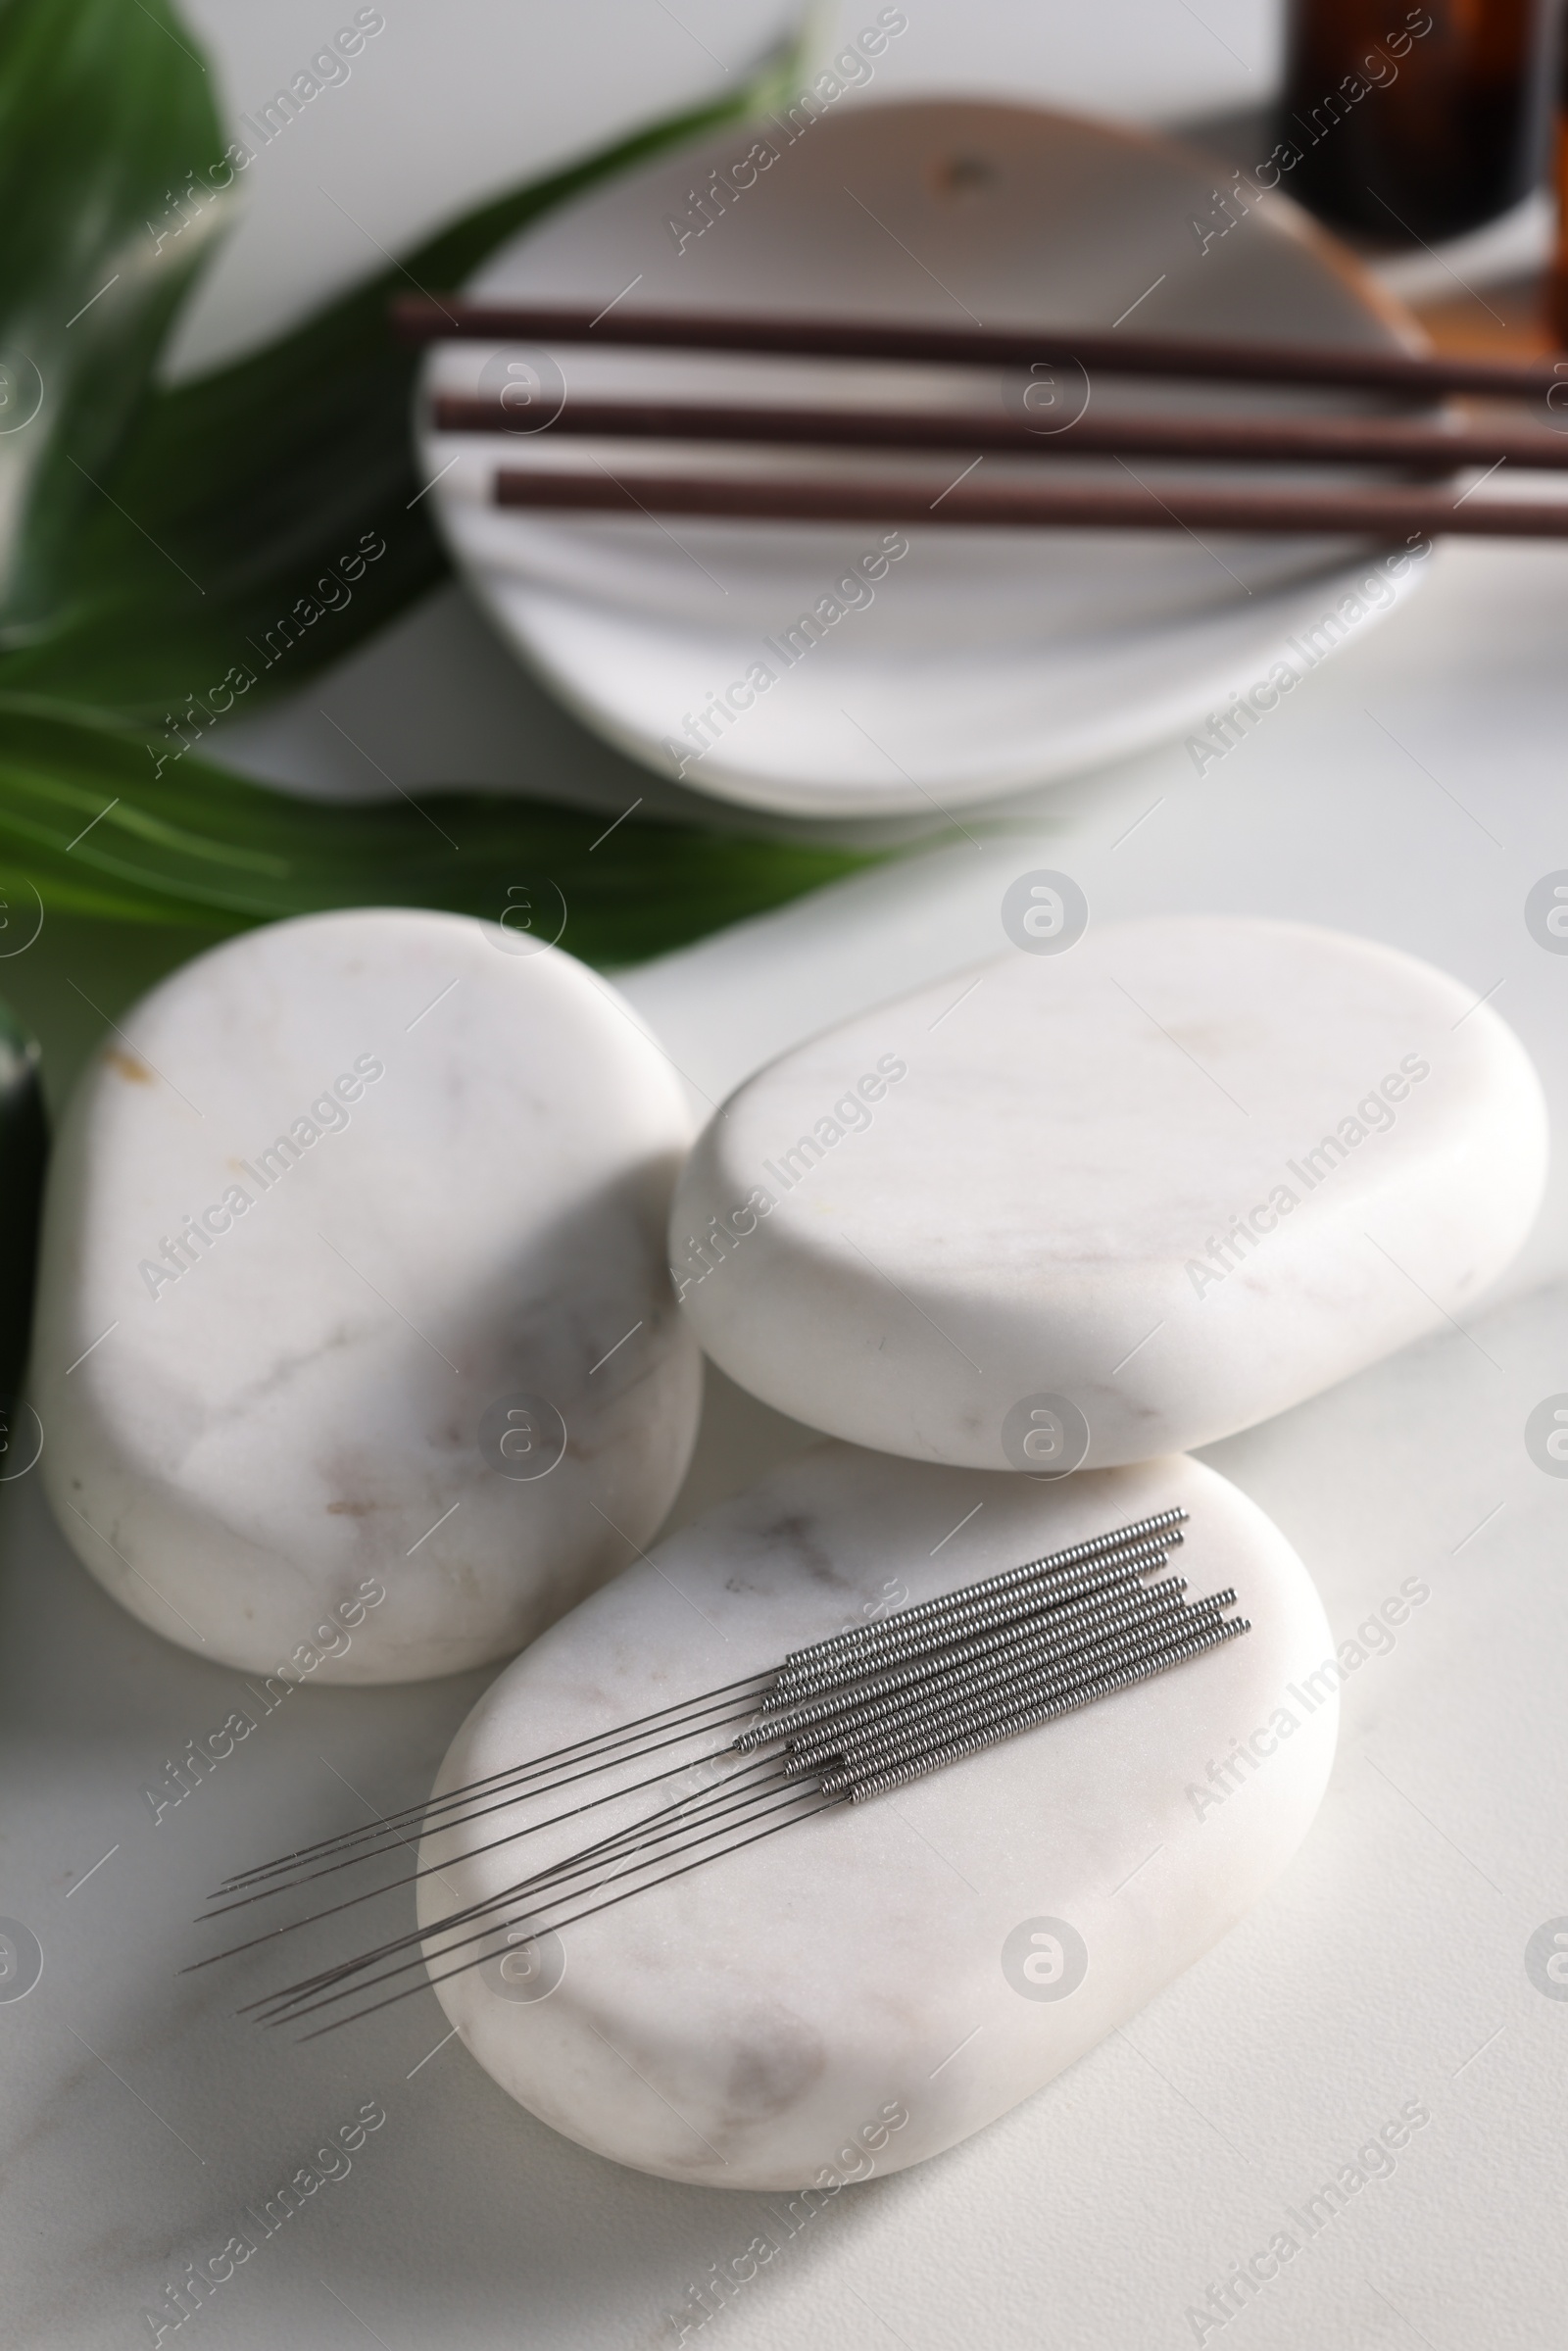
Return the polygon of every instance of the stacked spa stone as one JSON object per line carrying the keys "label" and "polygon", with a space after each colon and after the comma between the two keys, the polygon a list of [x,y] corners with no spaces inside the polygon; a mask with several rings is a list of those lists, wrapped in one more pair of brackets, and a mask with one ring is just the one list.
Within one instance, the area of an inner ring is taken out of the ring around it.
{"label": "stacked spa stone", "polygon": [[[1544,1184],[1544,1107],[1527,1057],[1489,1004],[1396,952],[1291,923],[1166,918],[1044,940],[833,1029],[753,1076],[691,1144],[679,1084],[628,1006],[567,957],[449,917],[387,912],[282,923],[201,957],[136,1008],[81,1085],[52,1180],[35,1390],[60,1521],[92,1572],[144,1620],[210,1656],[270,1671],[367,1580],[386,1595],[319,1679],[410,1679],[523,1650],[459,1731],[435,1796],[721,1686],[773,1672],[781,1657],[1139,1521],[1183,1512],[1185,1572],[1251,1629],[1041,1724],[583,1921],[549,1968],[473,1968],[437,1987],[470,2050],[527,2107],[589,2147],[669,2177],[743,2187],[807,2185],[863,2119],[899,2100],[909,2116],[882,2168],[946,2148],[1058,2073],[1193,1961],[1268,1888],[1308,1828],[1333,1760],[1333,1701],[1275,1740],[1245,1797],[1204,1815],[1186,1791],[1333,1649],[1316,1591],[1281,1533],[1187,1450],[1276,1413],[1469,1308],[1524,1240]],[[700,1346],[735,1382],[826,1440],[643,1555],[680,1481],[697,1425]],[[458,1902],[502,1906],[522,1874],[507,1810],[425,1837],[421,1927]],[[553,1830],[518,1813],[533,1868],[551,1861]]]}

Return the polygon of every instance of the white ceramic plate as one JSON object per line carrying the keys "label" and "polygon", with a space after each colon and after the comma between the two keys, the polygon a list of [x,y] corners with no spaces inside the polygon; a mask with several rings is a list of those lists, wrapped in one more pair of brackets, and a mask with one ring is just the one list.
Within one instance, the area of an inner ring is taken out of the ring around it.
{"label": "white ceramic plate", "polygon": [[[1221,699],[1264,676],[1291,636],[1318,621],[1367,569],[1371,551],[1348,542],[1156,532],[1101,534],[910,526],[906,552],[872,582],[851,568],[883,538],[879,526],[533,514],[489,503],[496,465],[626,464],[628,444],[520,432],[480,438],[424,434],[422,455],[455,560],[504,635],[573,711],[634,758],[718,797],[763,808],[841,816],[951,808],[1060,777],[1197,726]],[[470,289],[488,295],[741,310],[811,310],[989,324],[1069,323],[1216,335],[1242,332],[1383,348],[1420,339],[1404,313],[1285,199],[1257,204],[1222,235],[1212,162],[1175,144],[1035,109],[944,101],[830,109],[807,128],[772,122],[724,132],[557,213],[498,255]],[[558,354],[570,388],[630,397],[679,386],[710,397],[1016,402],[1001,374],[600,349]],[[1299,407],[1301,394],[1100,379],[1092,389],[1098,414],[1119,405]],[[433,353],[425,384],[468,390],[520,358],[549,382],[548,357],[466,345]],[[638,463],[756,464],[756,454],[636,442]],[[751,707],[689,732],[689,721],[752,672]],[[739,194],[735,167],[760,137],[777,152]],[[922,461],[936,497],[968,461],[942,453]],[[1063,470],[1125,479],[1114,461],[1069,460]],[[1066,415],[1082,404],[1082,383],[1065,375],[1054,387]],[[791,452],[767,464],[821,465],[820,454]],[[710,224],[701,230],[692,195],[707,188]],[[858,474],[883,461],[830,455]],[[1152,461],[1134,461],[1141,479],[1167,478]],[[986,459],[991,475],[1032,462]]]}

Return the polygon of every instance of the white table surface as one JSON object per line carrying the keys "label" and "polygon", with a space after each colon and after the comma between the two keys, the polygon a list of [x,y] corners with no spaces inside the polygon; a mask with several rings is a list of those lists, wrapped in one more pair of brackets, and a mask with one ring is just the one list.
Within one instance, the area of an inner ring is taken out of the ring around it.
{"label": "white table surface", "polygon": [[[964,2345],[1154,2347],[1199,2339],[1188,2309],[1251,2254],[1411,2098],[1432,2120],[1210,2342],[1525,2351],[1562,2339],[1565,2001],[1543,1997],[1524,1967],[1531,1934],[1568,1910],[1568,1711],[1562,1703],[1568,1483],[1542,1475],[1522,1441],[1529,1409],[1568,1386],[1568,1210],[1559,1181],[1533,1245],[1484,1313],[1208,1456],[1277,1516],[1314,1571],[1340,1639],[1412,1575],[1432,1596],[1345,1685],[1340,1761],[1319,1824],[1273,1896],[1123,2033],[986,2134],[921,2170],[847,2191],[780,2250],[701,2335],[748,2351]],[[143,2315],[368,2097],[388,2122],[169,2342],[477,2351],[675,2344],[689,2287],[741,2255],[760,2225],[752,2199],[646,2180],[586,2155],[512,2105],[453,2042],[431,1994],[309,2050],[235,2021],[232,1978],[174,1976],[198,1945],[185,1922],[222,1870],[420,1793],[483,1677],[385,1691],[301,1691],[156,1826],[141,1789],[239,1699],[235,1677],[166,1644],[122,1614],[75,1564],[25,1477],[0,1505],[0,1912],[37,1935],[45,1972],[25,2000],[0,2004],[0,2227],[6,2340],[46,2351],[110,2351],[154,2339]],[[1477,546],[1445,552],[1420,597],[1342,651],[1202,780],[1178,745],[1011,808],[1008,834],[927,851],[636,972],[626,983],[677,1060],[710,1096],[823,1022],[1003,949],[997,906],[1013,875],[1044,863],[1074,873],[1099,918],[1169,907],[1245,909],[1322,920],[1424,954],[1494,999],[1537,1057],[1560,1128],[1568,1109],[1568,959],[1542,951],[1522,919],[1529,885],[1568,861],[1563,553]],[[708,47],[735,63],[777,12],[714,1],[564,10],[398,8],[351,84],[321,99],[208,296],[188,348],[214,352],[281,312],[304,247],[320,285],[359,266],[313,183],[357,191],[359,220],[387,242],[518,169],[702,87]],[[278,717],[230,737],[256,770],[324,788],[365,788],[329,752],[328,710],[403,783],[537,779],[618,808],[645,780],[545,707],[453,589]],[[1272,12],[1233,0],[1075,13],[912,2],[906,47],[889,55],[885,89],[958,82],[1154,118],[1254,95],[1278,49]],[[203,3],[236,109],[298,67],[329,26],[311,0]],[[683,1516],[792,1449],[801,1433],[715,1379]]]}

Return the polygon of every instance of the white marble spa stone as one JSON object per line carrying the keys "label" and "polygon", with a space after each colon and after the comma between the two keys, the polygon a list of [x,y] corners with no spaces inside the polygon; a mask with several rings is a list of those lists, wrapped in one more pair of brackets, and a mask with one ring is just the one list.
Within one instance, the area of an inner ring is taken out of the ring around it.
{"label": "white marble spa stone", "polygon": [[1513,1033],[1471,988],[1387,946],[1296,923],[1211,916],[1165,917],[1075,932],[1056,876],[1022,878],[1041,889],[1010,909],[1016,945],[996,960],[886,1004],[790,1052],[738,1089],[701,1136],[676,1190],[670,1229],[671,1273],[704,1348],[732,1378],[780,1410],[837,1437],[920,1459],[1043,1471],[1118,1463],[1206,1443],[1272,1415],[1471,1307],[1525,1239],[1545,1184],[1546,1118],[1539,1080]]}
{"label": "white marble spa stone", "polygon": [[685,1472],[700,1408],[701,1357],[670,1295],[662,1245],[671,1183],[691,1132],[678,1078],[625,1002],[571,957],[476,921],[429,912],[368,911],[317,916],[264,927],[196,958],[124,1015],[81,1079],[56,1144],[47,1203],[32,1393],[45,1430],[42,1469],[60,1525],[92,1574],[136,1617],[202,1655],[249,1671],[362,1684],[440,1675],[508,1655],[612,1571],[657,1528]]}
{"label": "white marble spa stone", "polygon": [[[712,2186],[836,2192],[836,2183],[905,2167],[953,2146],[1051,2081],[1201,1955],[1268,1888],[1311,1824],[1334,1755],[1337,1714],[1332,1640],[1312,1581],[1277,1528],[1231,1484],[1184,1456],[1054,1482],[923,1465],[819,1444],[669,1540],[556,1626],[498,1678],[467,1719],[443,1764],[436,1794],[778,1662],[794,1646],[1175,1503],[1192,1514],[1179,1565],[1193,1598],[1233,1584],[1253,1631],[1160,1676],[889,1794],[808,1821],[579,1924],[507,1958],[499,1932],[486,1963],[437,1984],[444,2009],[482,2067],[532,2113],[581,2144],[642,2171]],[[537,1801],[425,1837],[420,1925],[506,1890],[523,1875],[632,1816],[615,1805],[525,1840],[477,1849],[547,1811]]]}

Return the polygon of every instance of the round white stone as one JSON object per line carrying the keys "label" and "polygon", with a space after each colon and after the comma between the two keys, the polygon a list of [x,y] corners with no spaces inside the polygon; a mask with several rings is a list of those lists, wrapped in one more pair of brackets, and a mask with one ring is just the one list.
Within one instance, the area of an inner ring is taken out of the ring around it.
{"label": "round white stone", "polygon": [[477,921],[425,912],[374,911],[315,916],[256,930],[191,961],[125,1015],[81,1080],[56,1143],[46,1211],[33,1390],[45,1432],[42,1468],[60,1524],[90,1571],[132,1614],[200,1654],[249,1671],[361,1684],[436,1676],[508,1655],[617,1567],[658,1526],[684,1474],[700,1411],[701,1358],[671,1299],[662,1246],[669,1190],[691,1131],[678,1079],[625,1002],[570,957]]}
{"label": "round white stone", "polygon": [[[1462,1319],[1527,1235],[1545,1182],[1546,1117],[1539,1080],[1509,1028],[1466,987],[1390,948],[1298,924],[1240,918],[1171,917],[1091,929],[1061,953],[1025,950],[887,1004],[788,1053],[741,1087],[701,1136],[676,1191],[669,1241],[678,1292],[707,1351],[732,1378],[780,1410],[832,1435],[916,1458],[1015,1469],[1108,1465],[1204,1444],[1274,1414],[1450,1318]],[[1041,948],[1059,901],[1042,900]]]}
{"label": "round white stone", "polygon": [[[1052,2080],[1191,1964],[1252,1905],[1288,1861],[1313,1818],[1335,1751],[1338,1672],[1321,1604],[1301,1562],[1258,1508],[1211,1470],[1180,1456],[1056,1482],[930,1467],[823,1444],[672,1538],[571,1614],[502,1674],[466,1721],[443,1765],[435,1795],[780,1661],[791,1647],[1169,1505],[1191,1512],[1178,1567],[1193,1598],[1233,1585],[1252,1632],[1146,1683],[882,1797],[816,1817],[575,1925],[559,1909],[560,1936],[491,1957],[437,1984],[442,2006],[483,2067],[530,2111],[582,2145],[648,2172],[712,2186],[797,2190],[902,2168],[951,2147]],[[419,1924],[494,1895],[633,1816],[615,1804],[526,1839],[491,1842],[599,1791],[598,1780],[425,1837]]]}

